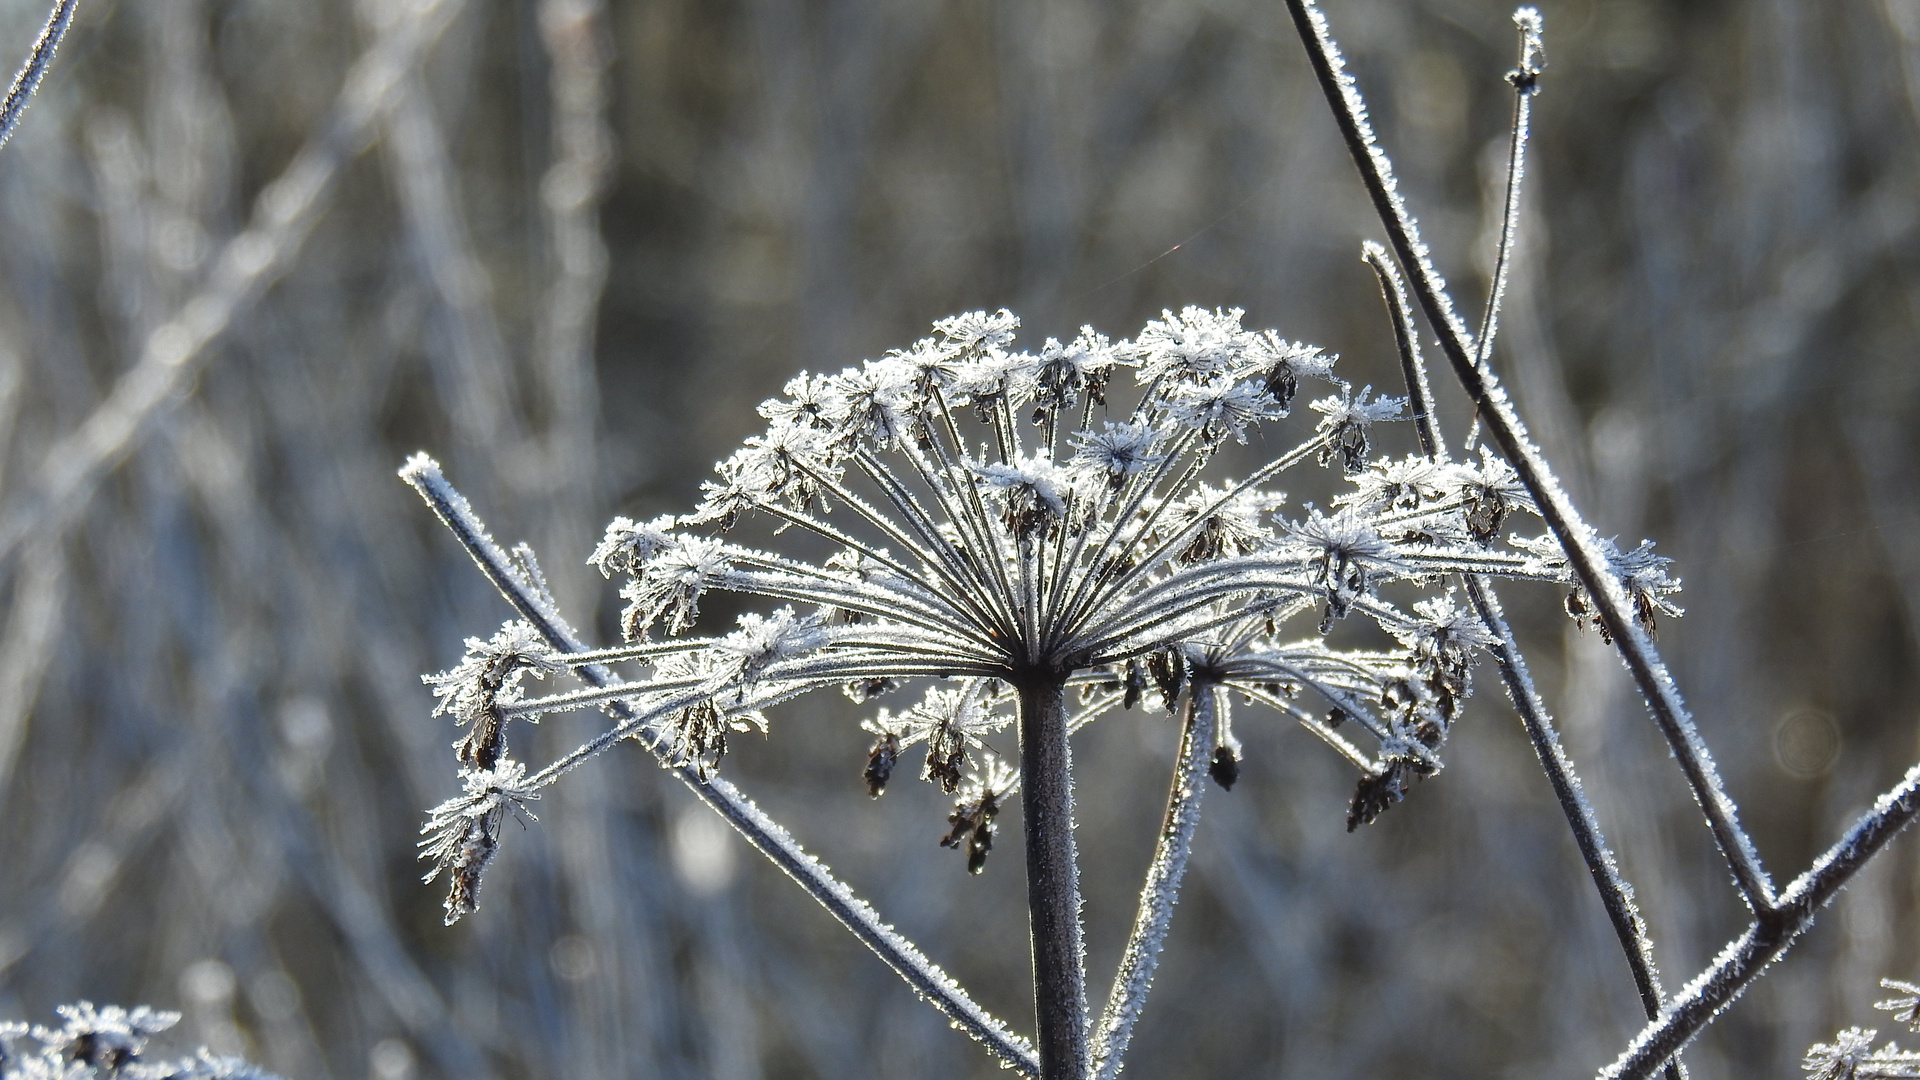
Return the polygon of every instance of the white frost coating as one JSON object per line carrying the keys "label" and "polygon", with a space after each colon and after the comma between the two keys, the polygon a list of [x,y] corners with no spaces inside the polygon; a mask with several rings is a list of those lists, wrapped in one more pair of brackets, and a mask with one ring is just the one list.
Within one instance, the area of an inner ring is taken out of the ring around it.
{"label": "white frost coating", "polygon": [[[1027,1040],[1013,1033],[973,1001],[944,971],[886,923],[793,838],[727,781],[718,777],[702,779],[697,768],[691,765],[668,766],[703,800],[724,816],[758,850],[778,865],[905,980],[923,998],[942,1011],[957,1026],[994,1053],[1004,1066],[1030,1076],[1038,1076],[1038,1060]],[[570,626],[532,589],[461,496],[444,478],[437,463],[425,454],[416,454],[400,472],[400,477],[416,488],[501,591],[562,653],[587,651]],[[602,666],[583,667],[582,676],[601,684],[616,683],[616,677]],[[546,784],[560,771],[551,766],[537,780]],[[648,740],[658,755],[659,739]],[[616,711],[628,712],[616,702]]]}
{"label": "white frost coating", "polygon": [[1537,8],[1524,7],[1515,12],[1514,21],[1520,32],[1519,64],[1508,76],[1516,91],[1504,211],[1492,285],[1482,323],[1476,355],[1476,366],[1484,368],[1490,357],[1507,286],[1520,209],[1520,199],[1525,169],[1525,149],[1529,137],[1531,100],[1541,71],[1543,23]]}
{"label": "white frost coating", "polygon": [[1142,1012],[1171,919],[1190,852],[1205,785],[1202,779],[1214,744],[1213,732],[1220,693],[1211,686],[1196,686],[1189,697],[1190,719],[1186,725],[1163,826],[1144,885],[1134,925],[1125,948],[1106,1007],[1096,1027],[1091,1050],[1094,1080],[1112,1080],[1121,1072],[1134,1025]]}
{"label": "white frost coating", "polygon": [[[1130,707],[1152,689],[1176,705],[1196,647],[1210,681],[1231,681],[1227,658],[1243,653],[1273,673],[1252,687],[1270,695],[1314,689],[1337,706],[1326,729],[1351,716],[1383,749],[1357,785],[1348,825],[1368,822],[1441,765],[1437,752],[1470,689],[1465,656],[1475,645],[1433,604],[1404,613],[1375,595],[1377,585],[1401,579],[1423,588],[1449,572],[1569,579],[1564,561],[1493,551],[1500,519],[1527,502],[1506,470],[1369,461],[1368,428],[1400,414],[1402,402],[1347,387],[1313,407],[1323,418],[1314,436],[1239,482],[1207,483],[1218,448],[1246,425],[1286,415],[1305,376],[1330,377],[1331,357],[1239,327],[1239,312],[1191,309],[1112,349],[1106,367],[1130,369],[1142,395],[1105,445],[1085,433],[1100,402],[1086,366],[1041,369],[1042,359],[1000,350],[1011,316],[969,318],[935,327],[938,336],[833,378],[831,394],[805,381],[793,400],[762,408],[773,426],[723,463],[691,516],[614,524],[596,552],[597,563],[627,576],[622,627],[628,641],[693,630],[703,598],[722,591],[794,606],[751,617],[731,636],[587,655],[543,591],[529,556],[506,557],[426,458],[404,470],[538,635],[573,655],[565,662],[595,689],[525,700],[499,661],[477,668],[475,761],[503,753],[507,718],[598,704],[616,723],[528,780],[538,788],[623,738],[636,738],[701,791],[728,750],[728,733],[765,728],[762,708],[812,690],[842,690],[861,701],[920,676],[996,679],[1031,690],[1072,681],[1117,691]],[[1034,750],[1022,740],[1028,852],[1046,851],[1030,881],[1043,1058],[1081,1080],[1087,1039],[1073,853],[1063,831],[1071,814],[1067,749]],[[819,869],[722,798],[721,810],[923,992],[941,1001],[940,980],[825,884]],[[1311,457],[1339,467],[1363,492],[1290,523],[1266,480]],[[1352,613],[1380,625],[1406,649],[1297,650],[1280,642],[1282,620],[1319,609],[1319,634]],[[821,562],[733,545],[717,535],[750,514],[799,528],[839,548]],[[968,767],[966,731],[930,741],[925,777],[954,792]],[[864,777],[878,795],[910,736],[879,724]],[[979,866],[993,809],[984,802],[954,822],[966,826],[969,868]],[[1159,933],[1151,918],[1126,981],[1142,992]],[[985,446],[960,435],[952,403],[959,400],[993,431]],[[1063,437],[1105,455],[1074,471],[1056,465]],[[875,539],[862,544],[820,518],[835,507]],[[603,664],[623,657],[652,668],[623,682]],[[871,503],[847,490],[843,478],[870,489]],[[1078,412],[1078,429],[1060,430],[1062,417]],[[1076,379],[1086,400],[1071,410]]]}
{"label": "white frost coating", "polygon": [[[1742,893],[1757,917],[1754,925],[1683,991],[1601,1076],[1638,1078],[1652,1073],[1734,998],[1810,924],[1813,913],[1892,835],[1912,819],[1920,798],[1920,765],[1778,899],[1663,662],[1632,614],[1627,592],[1593,532],[1576,511],[1493,376],[1477,359],[1484,355],[1461,325],[1415,225],[1397,194],[1389,160],[1376,144],[1361,100],[1312,0],[1288,0],[1288,6],[1400,261],[1415,268],[1415,290],[1458,377],[1560,543],[1682,767]],[[1530,59],[1537,59],[1539,14],[1525,7],[1515,16],[1522,32],[1522,69],[1515,78],[1517,88],[1530,89]]]}
{"label": "white frost coating", "polygon": [[52,9],[26,60],[12,82],[4,100],[0,102],[0,146],[4,146],[15,129],[47,70],[60,43],[71,24],[78,0],[57,0]]}

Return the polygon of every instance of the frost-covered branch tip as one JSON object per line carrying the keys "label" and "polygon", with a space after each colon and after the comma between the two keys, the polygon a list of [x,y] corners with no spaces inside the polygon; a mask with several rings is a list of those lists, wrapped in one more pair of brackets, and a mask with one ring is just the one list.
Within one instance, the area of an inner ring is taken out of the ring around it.
{"label": "frost-covered branch tip", "polygon": [[56,0],[42,29],[22,66],[13,79],[4,99],[0,99],[0,146],[4,146],[13,133],[52,61],[55,53],[69,28],[78,5],[78,0]]}

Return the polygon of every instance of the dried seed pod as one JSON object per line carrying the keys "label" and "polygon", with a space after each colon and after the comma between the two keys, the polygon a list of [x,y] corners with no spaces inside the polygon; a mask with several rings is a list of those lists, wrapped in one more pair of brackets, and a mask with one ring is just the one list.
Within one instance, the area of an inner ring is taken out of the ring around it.
{"label": "dried seed pod", "polygon": [[863,774],[870,797],[877,799],[883,794],[898,759],[900,748],[898,737],[889,731],[881,735],[870,750],[868,762]]}
{"label": "dried seed pod", "polygon": [[1186,676],[1186,660],[1178,649],[1168,649],[1149,655],[1146,667],[1163,699],[1169,714],[1175,710]]}
{"label": "dried seed pod", "polygon": [[1230,790],[1239,779],[1241,767],[1240,757],[1236,749],[1227,745],[1220,745],[1215,748],[1212,754],[1208,769],[1210,777],[1225,790]]}

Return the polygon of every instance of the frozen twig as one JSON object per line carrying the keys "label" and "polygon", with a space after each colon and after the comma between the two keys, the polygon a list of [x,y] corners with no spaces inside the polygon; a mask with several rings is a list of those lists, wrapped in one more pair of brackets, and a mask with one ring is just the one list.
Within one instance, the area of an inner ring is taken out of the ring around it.
{"label": "frozen twig", "polygon": [[1018,685],[1022,827],[1025,834],[1030,928],[1040,1073],[1043,1080],[1077,1080],[1086,1073],[1089,1061],[1083,932],[1077,856],[1073,832],[1073,781],[1063,678],[1042,674]]}
{"label": "frozen twig", "polygon": [[1516,68],[1508,73],[1507,79],[1515,87],[1515,102],[1511,129],[1505,198],[1499,242],[1489,294],[1478,337],[1477,365],[1484,368],[1490,357],[1506,289],[1517,234],[1521,192],[1525,169],[1525,149],[1529,134],[1531,101],[1538,88],[1543,65],[1542,48],[1542,22],[1538,10],[1524,6],[1515,13],[1514,20],[1520,32],[1519,57]]}
{"label": "frozen twig", "polygon": [[1423,453],[1432,460],[1445,461],[1448,455],[1438,436],[1437,423],[1433,413],[1434,401],[1419,343],[1419,331],[1413,320],[1407,297],[1404,279],[1387,251],[1370,239],[1362,244],[1362,258],[1374,271],[1381,287],[1383,299],[1388,306],[1403,375],[1409,394],[1409,409]]}
{"label": "frozen twig", "polygon": [[71,24],[79,0],[57,0],[24,64],[14,78],[4,100],[0,102],[0,146],[4,146],[13,133],[50,65],[55,53]]}
{"label": "frozen twig", "polygon": [[1767,965],[1783,953],[1812,923],[1817,910],[1832,900],[1841,887],[1920,811],[1920,765],[1916,765],[1830,848],[1782,891],[1777,902],[1719,954],[1713,964],[1676,995],[1658,1018],[1641,1031],[1618,1060],[1599,1074],[1602,1080],[1636,1080],[1649,1075],[1690,1040],[1741,993]]}
{"label": "frozen twig", "polygon": [[1478,363],[1479,349],[1456,312],[1413,219],[1399,194],[1390,159],[1374,138],[1365,104],[1314,0],[1286,0],[1308,57],[1399,261],[1408,269],[1413,292],[1437,334],[1441,347],[1504,456],[1513,467],[1565,551],[1572,570],[1593,601],[1600,620],[1614,641],[1669,743],[1750,908],[1761,913],[1773,903],[1773,887],[1727,793],[1710,754],[1652,642],[1636,620],[1622,580],[1605,555],[1597,536],[1578,512],[1552,472],[1491,371]]}
{"label": "frozen twig", "polygon": [[[1474,610],[1494,640],[1490,647],[1506,688],[1558,800],[1628,962],[1643,1007],[1649,1020],[1658,1016],[1664,1000],[1646,926],[1635,903],[1632,886],[1623,877],[1547,709],[1531,679],[1526,662],[1490,582],[1482,575],[1464,576]],[[1431,393],[1407,302],[1403,278],[1385,250],[1370,241],[1363,244],[1363,258],[1375,270],[1392,317],[1415,424],[1422,447],[1430,457],[1444,461],[1446,456],[1432,404]],[[1668,1062],[1669,1080],[1682,1080],[1682,1068],[1677,1060]]]}
{"label": "frozen twig", "polygon": [[[1633,888],[1621,873],[1552,720],[1531,679],[1525,661],[1490,583],[1481,576],[1467,578],[1468,593],[1477,613],[1496,640],[1490,648],[1508,692],[1575,837],[1576,843],[1625,955],[1642,1005],[1650,1021],[1658,1017],[1665,1001],[1647,928],[1635,901]],[[1684,1074],[1677,1058],[1668,1062],[1668,1080],[1681,1080]]]}
{"label": "frozen twig", "polygon": [[[781,827],[722,777],[704,777],[694,764],[672,765],[664,762],[693,792],[734,826],[754,847],[782,869],[949,1020],[994,1053],[1004,1065],[1030,1076],[1039,1075],[1039,1063],[1028,1041],[1016,1035],[974,1002],[945,972],[887,924]],[[436,462],[420,454],[408,462],[400,475],[420,494],[504,596],[553,648],[566,654],[587,651],[573,629],[491,537],[464,498],[444,478]],[[599,687],[617,682],[617,676],[601,664],[579,667],[579,677]],[[616,701],[607,707],[619,718],[626,719],[630,707]],[[657,739],[643,739],[649,746],[658,746]]]}
{"label": "frozen twig", "polygon": [[395,86],[444,28],[463,0],[417,0],[403,9],[354,64],[328,117],[279,177],[259,192],[248,228],[224,245],[199,293],[146,337],[139,357],[87,419],[49,448],[27,487],[0,507],[0,566],[10,562],[30,534],[60,529],[83,507],[96,481],[141,439],[154,420],[175,404],[209,348],[289,265],[323,212],[341,165],[360,149],[372,124],[390,106]]}
{"label": "frozen twig", "polygon": [[1218,690],[1196,679],[1185,700],[1183,732],[1163,823],[1133,925],[1106,1006],[1095,1031],[1092,1049],[1092,1074],[1095,1080],[1110,1080],[1120,1074],[1134,1027],[1142,1011],[1170,922],[1190,853],[1205,785],[1203,778],[1213,749],[1216,712],[1222,706]]}
{"label": "frozen twig", "polygon": [[[1484,371],[1487,367],[1497,333],[1517,235],[1521,193],[1525,167],[1525,150],[1530,128],[1531,101],[1538,88],[1543,62],[1542,21],[1537,8],[1521,7],[1513,17],[1519,33],[1519,55],[1516,67],[1507,74],[1507,80],[1514,88],[1515,94],[1501,226],[1493,272],[1478,336],[1475,364]],[[1471,451],[1480,426],[1477,411],[1465,443]]]}

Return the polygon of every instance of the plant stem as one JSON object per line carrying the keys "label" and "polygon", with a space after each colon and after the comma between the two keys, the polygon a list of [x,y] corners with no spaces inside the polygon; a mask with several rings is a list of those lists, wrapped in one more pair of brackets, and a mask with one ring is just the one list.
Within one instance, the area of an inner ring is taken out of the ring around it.
{"label": "plant stem", "polygon": [[1058,673],[1041,669],[1018,681],[1023,819],[1041,1080],[1082,1080],[1087,1068],[1087,1010],[1078,875],[1072,820],[1072,778],[1065,703],[1065,681]]}
{"label": "plant stem", "polygon": [[1128,939],[1107,1005],[1094,1037],[1094,1080],[1111,1080],[1119,1075],[1135,1024],[1141,1014],[1178,896],[1197,824],[1207,768],[1215,743],[1214,731],[1220,704],[1216,684],[1194,678],[1184,705],[1183,732],[1159,839],[1142,894],[1133,930]]}

